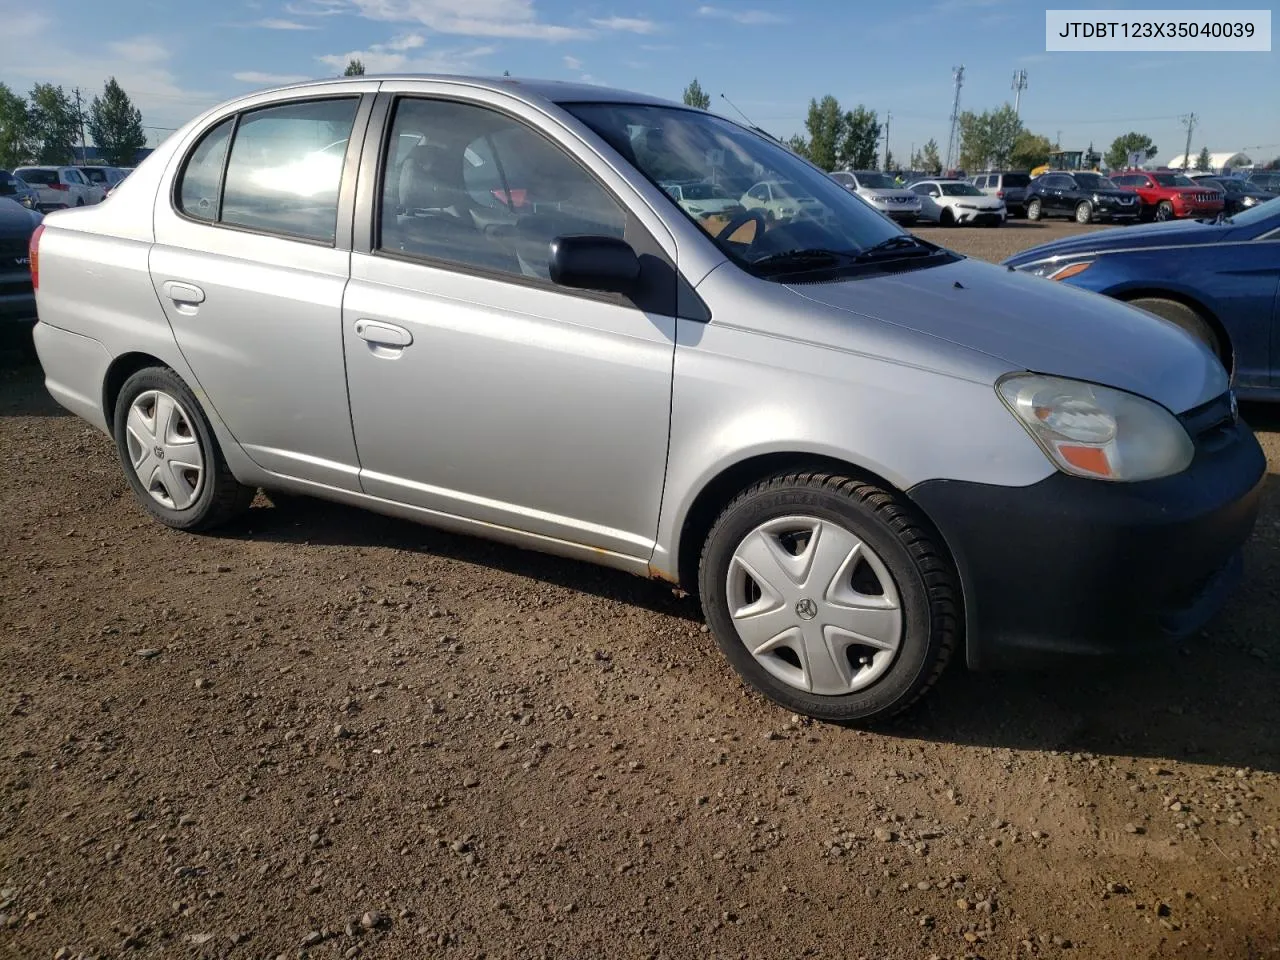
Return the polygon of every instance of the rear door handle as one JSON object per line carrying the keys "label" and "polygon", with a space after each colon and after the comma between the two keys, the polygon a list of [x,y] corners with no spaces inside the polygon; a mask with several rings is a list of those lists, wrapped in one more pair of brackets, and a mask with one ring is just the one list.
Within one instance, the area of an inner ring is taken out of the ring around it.
{"label": "rear door handle", "polygon": [[163,286],[165,294],[176,303],[194,305],[204,302],[205,294],[202,289],[192,284],[174,281],[166,281]]}
{"label": "rear door handle", "polygon": [[412,344],[413,338],[410,331],[400,326],[367,319],[358,319],[354,326],[355,333],[364,340],[377,345],[395,347],[405,347]]}

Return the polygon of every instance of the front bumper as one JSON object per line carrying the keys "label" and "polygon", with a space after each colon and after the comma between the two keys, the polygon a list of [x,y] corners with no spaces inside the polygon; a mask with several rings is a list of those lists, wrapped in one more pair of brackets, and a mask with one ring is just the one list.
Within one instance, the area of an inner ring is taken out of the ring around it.
{"label": "front bumper", "polygon": [[1215,217],[1224,211],[1224,203],[1219,203],[1210,205],[1188,204],[1182,204],[1174,203],[1174,210],[1175,216],[1181,218],[1197,218]]}
{"label": "front bumper", "polygon": [[947,480],[928,481],[910,490],[911,496],[933,521],[957,560],[966,610],[967,654],[970,667],[989,667],[1050,654],[1093,654],[1134,652],[1171,643],[1198,630],[1220,609],[1241,575],[1242,551],[1257,518],[1266,466],[1265,457],[1250,428],[1239,422],[1215,427],[1210,438],[1199,444],[1192,466],[1178,475],[1139,483],[1106,483],[1057,473],[1032,486],[1011,488]]}
{"label": "front bumper", "polygon": [[1004,222],[1006,216],[1006,209],[992,210],[969,210],[957,208],[952,208],[958,222],[962,224],[969,224],[985,226]]}

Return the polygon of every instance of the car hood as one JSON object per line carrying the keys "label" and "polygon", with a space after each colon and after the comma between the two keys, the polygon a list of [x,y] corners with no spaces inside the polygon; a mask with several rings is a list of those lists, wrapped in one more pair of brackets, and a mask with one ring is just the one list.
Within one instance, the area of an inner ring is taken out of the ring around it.
{"label": "car hood", "polygon": [[0,200],[0,237],[7,239],[18,238],[26,240],[35,229],[37,220],[29,209],[9,198],[3,196]]}
{"label": "car hood", "polygon": [[1213,242],[1222,238],[1224,232],[1221,226],[1188,219],[1124,227],[1116,227],[1070,237],[1029,248],[1004,261],[1008,266],[1019,266],[1050,257],[1075,255],[1119,249],[1199,244]]}
{"label": "car hood", "polygon": [[1014,370],[1024,370],[1100,383],[1151,398],[1178,414],[1216,397],[1227,389],[1227,376],[1218,360],[1205,348],[1171,323],[1109,298],[986,263],[965,259],[948,265],[850,281],[791,285],[790,289],[800,297],[855,315],[888,323],[997,358]]}

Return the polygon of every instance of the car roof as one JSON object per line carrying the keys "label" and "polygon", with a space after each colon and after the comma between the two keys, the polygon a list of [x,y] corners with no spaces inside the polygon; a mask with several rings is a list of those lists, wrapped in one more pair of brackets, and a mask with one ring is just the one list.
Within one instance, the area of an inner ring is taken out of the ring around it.
{"label": "car roof", "polygon": [[577,82],[508,77],[485,77],[445,74],[387,73],[319,79],[267,89],[271,91],[303,91],[312,86],[330,86],[335,83],[350,82],[432,81],[456,84],[506,93],[531,101],[542,101],[556,104],[579,102],[609,102],[676,107],[683,109],[694,109],[680,103],[631,91]]}

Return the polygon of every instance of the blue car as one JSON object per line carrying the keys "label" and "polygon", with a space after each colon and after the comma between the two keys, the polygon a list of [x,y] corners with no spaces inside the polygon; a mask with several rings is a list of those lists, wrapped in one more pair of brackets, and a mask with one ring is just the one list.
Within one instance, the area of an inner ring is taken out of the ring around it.
{"label": "blue car", "polygon": [[1280,201],[1280,197],[1228,218],[1211,221],[1184,220],[1086,233],[1028,249],[1004,261],[1008,267],[1121,299],[1163,317],[1188,331],[1215,352],[1233,375],[1238,395],[1252,399],[1280,400]]}

